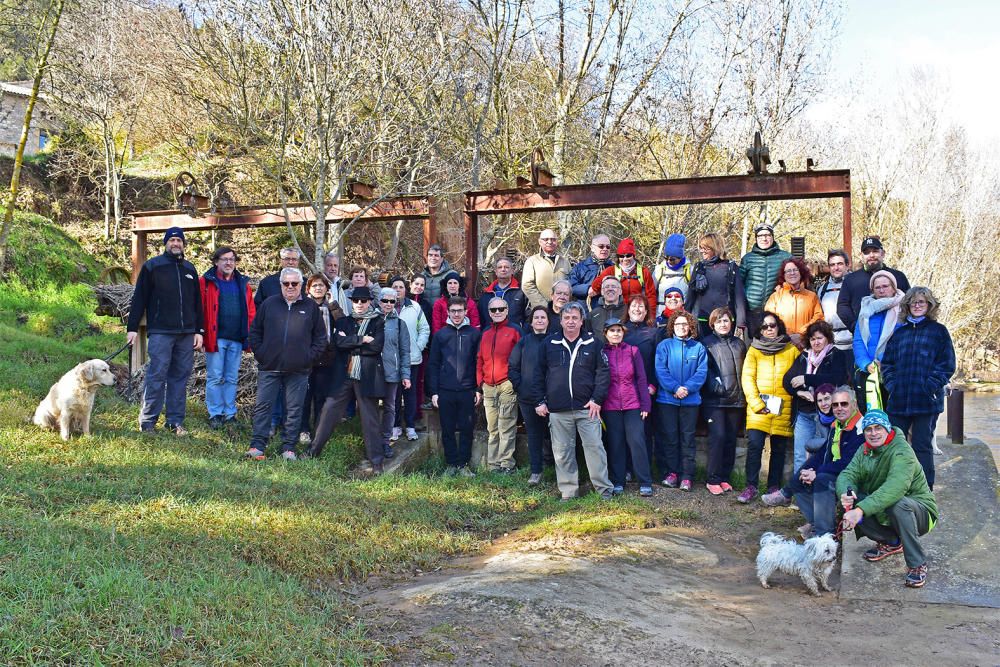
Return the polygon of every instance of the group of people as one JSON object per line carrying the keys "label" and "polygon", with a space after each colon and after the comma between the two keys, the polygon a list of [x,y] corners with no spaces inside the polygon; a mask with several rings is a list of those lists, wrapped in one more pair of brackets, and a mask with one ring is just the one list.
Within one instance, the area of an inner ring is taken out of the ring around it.
{"label": "group of people", "polygon": [[[128,330],[131,341],[145,313],[151,351],[139,428],[152,429],[166,400],[166,427],[182,434],[184,385],[193,350],[204,347],[208,374],[206,402],[213,427],[236,419],[235,392],[240,356],[249,347],[258,361],[258,389],[248,458],[263,459],[270,436],[281,431],[281,457],[294,461],[300,443],[308,456],[319,456],[332,431],[352,407],[360,416],[367,457],[363,467],[378,475],[399,436],[415,439],[422,410],[437,409],[448,475],[474,476],[470,461],[477,407],[483,403],[488,433],[486,467],[501,474],[515,471],[514,447],[519,415],[527,434],[531,484],[540,484],[546,455],[552,459],[562,500],[579,494],[576,446],[579,437],[593,489],[605,498],[623,493],[628,480],[637,482],[641,496],[652,496],[655,478],[664,486],[691,492],[695,476],[695,434],[700,416],[708,428],[707,489],[714,496],[732,492],[737,435],[745,420],[747,447],[744,484],[736,499],[745,504],[757,497],[765,442],[770,439],[766,505],[797,503],[806,519],[803,537],[834,531],[837,495],[847,511],[843,523],[878,540],[871,561],[906,550],[908,585],[923,585],[927,565],[916,538],[934,526],[933,432],[956,361],[950,335],[937,320],[938,301],[927,287],[910,287],[904,273],[886,266],[880,238],[864,238],[860,269],[850,272],[850,259],[841,249],[828,252],[828,279],[817,285],[807,264],[778,247],[770,224],[756,227],[754,247],[738,262],[729,259],[722,236],[708,233],[697,240],[698,261],[691,262],[682,233],[665,239],[662,259],[652,268],[640,265],[632,238],[614,245],[605,233],[592,238],[590,257],[574,264],[561,254],[558,233],[548,228],[539,236],[539,252],[526,259],[519,281],[509,258],[496,260],[493,280],[477,300],[467,293],[463,277],[449,266],[439,245],[431,246],[422,273],[394,277],[381,289],[361,266],[342,282],[336,255],[327,255],[323,272],[304,278],[295,248],[281,251],[282,270],[262,280],[255,294],[236,267],[236,251],[219,247],[209,270],[199,279],[183,257],[183,230],[167,231],[164,254],[145,263],[137,281]],[[785,452],[792,444],[793,479],[784,484]]]}

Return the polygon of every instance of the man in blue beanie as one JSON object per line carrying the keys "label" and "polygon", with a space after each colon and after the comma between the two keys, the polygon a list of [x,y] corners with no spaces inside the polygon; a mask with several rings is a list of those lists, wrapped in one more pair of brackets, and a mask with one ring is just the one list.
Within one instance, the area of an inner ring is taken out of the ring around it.
{"label": "man in blue beanie", "polygon": [[687,261],[685,251],[686,238],[684,234],[675,233],[670,235],[666,240],[663,251],[664,259],[655,266],[653,276],[656,286],[657,301],[656,308],[656,317],[660,316],[665,305],[665,296],[667,289],[674,288],[681,290],[682,302],[686,299],[688,287],[691,280],[692,272],[691,264]]}
{"label": "man in blue beanie", "polygon": [[141,432],[152,432],[165,405],[166,428],[180,436],[188,434],[183,425],[186,408],[186,386],[193,367],[193,351],[201,348],[204,331],[199,279],[194,266],[183,258],[185,236],[181,227],[172,227],[164,233],[164,253],[144,262],[137,279],[131,302],[127,330],[127,340],[130,345],[135,343],[142,318],[146,317],[149,362],[144,380],[143,403],[139,418]]}

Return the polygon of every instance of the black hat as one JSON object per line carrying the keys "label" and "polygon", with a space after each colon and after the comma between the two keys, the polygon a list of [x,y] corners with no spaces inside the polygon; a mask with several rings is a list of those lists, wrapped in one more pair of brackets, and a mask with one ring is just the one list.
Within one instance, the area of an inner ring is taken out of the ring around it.
{"label": "black hat", "polygon": [[612,317],[607,319],[604,323],[603,330],[606,331],[613,326],[619,326],[623,328],[625,327],[624,323],[620,319]]}
{"label": "black hat", "polygon": [[183,228],[175,226],[171,227],[165,232],[163,240],[163,245],[166,245],[167,241],[171,238],[175,237],[179,238],[186,244]]}
{"label": "black hat", "polygon": [[354,288],[349,298],[353,301],[356,300],[367,300],[371,301],[372,297],[370,289],[366,286],[360,286]]}
{"label": "black hat", "polygon": [[861,245],[861,252],[865,252],[872,249],[882,250],[883,246],[879,237],[877,236],[867,236],[863,241]]}

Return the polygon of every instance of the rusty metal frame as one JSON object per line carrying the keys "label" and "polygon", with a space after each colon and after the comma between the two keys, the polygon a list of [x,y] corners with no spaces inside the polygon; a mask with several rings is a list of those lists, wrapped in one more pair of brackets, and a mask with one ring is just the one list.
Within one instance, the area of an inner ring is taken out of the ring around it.
{"label": "rusty metal frame", "polygon": [[466,256],[471,259],[467,268],[467,284],[476,284],[478,268],[474,259],[478,257],[478,243],[479,217],[484,215],[677,205],[822,198],[841,198],[843,203],[842,213],[844,248],[850,257],[852,250],[850,170],[804,171],[643,181],[615,182],[557,186],[526,183],[520,188],[484,190],[465,193],[464,213]]}

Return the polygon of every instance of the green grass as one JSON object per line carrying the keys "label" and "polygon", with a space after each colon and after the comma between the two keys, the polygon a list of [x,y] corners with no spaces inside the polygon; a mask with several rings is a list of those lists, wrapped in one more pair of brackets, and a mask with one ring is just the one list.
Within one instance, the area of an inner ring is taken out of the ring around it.
{"label": "green grass", "polygon": [[526,484],[526,476],[481,475],[474,480],[444,479],[431,472],[359,482],[347,472],[360,455],[360,438],[351,429],[338,436],[319,461],[251,464],[238,460],[249,438],[245,431],[227,436],[208,429],[202,404],[189,404],[190,437],[179,439],[162,433],[140,438],[135,430],[137,409],[103,389],[96,406],[92,436],[63,443],[55,433],[41,432],[29,422],[33,409],[53,381],[77,362],[116,350],[124,337],[118,322],[93,315],[94,300],[80,285],[49,285],[38,290],[7,285],[0,299],[0,664],[370,664],[386,661],[386,654],[342,592],[344,584],[378,574],[430,569],[448,556],[478,550],[492,537],[521,526],[534,534],[563,533],[581,534],[651,525],[656,520],[649,505],[631,500],[606,504],[590,498],[567,504]]}
{"label": "green grass", "polygon": [[[61,286],[79,282],[94,283],[98,279],[102,267],[99,262],[82,248],[78,242],[61,228],[42,216],[19,211],[15,213],[9,241],[8,262],[17,282],[30,289],[42,290],[49,283]],[[0,207],[0,216],[4,210]]]}

